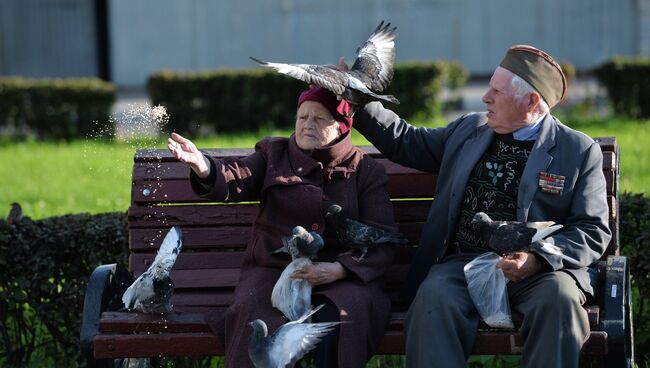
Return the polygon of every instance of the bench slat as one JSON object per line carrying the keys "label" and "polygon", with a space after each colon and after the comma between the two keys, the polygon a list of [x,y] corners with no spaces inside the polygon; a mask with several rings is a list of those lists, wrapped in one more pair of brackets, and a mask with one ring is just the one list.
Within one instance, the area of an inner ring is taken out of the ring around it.
{"label": "bench slat", "polygon": [[[195,194],[192,190],[189,180],[185,179],[171,180],[166,179],[158,180],[134,180],[132,190],[132,202],[137,203],[157,203],[161,202],[172,203],[206,202],[206,200]],[[386,188],[391,198],[432,198],[434,194],[436,176],[432,174],[423,174],[421,175],[395,175],[389,176]]]}
{"label": "bench slat", "polygon": [[[132,177],[133,181],[149,181],[172,180],[187,180],[191,171],[187,164],[177,161],[171,161],[169,162],[138,162],[134,163]],[[422,175],[432,175],[415,169],[405,167],[384,158],[376,160],[385,167],[386,172],[389,176],[396,175],[407,175],[411,176]]]}
{"label": "bench slat", "polygon": [[[134,163],[145,162],[168,162],[177,161],[167,149],[138,149],[134,156]],[[219,158],[230,157],[241,157],[254,153],[254,148],[234,148],[206,149],[200,148],[201,151],[213,157]],[[593,139],[598,143],[603,153],[608,152],[616,152],[616,141],[615,137],[594,137]],[[384,156],[373,146],[357,146],[364,152],[375,158],[380,158]]]}
{"label": "bench slat", "polygon": [[[223,355],[224,351],[222,342],[213,334],[209,332],[199,332],[195,333],[146,333],[122,335],[101,334],[94,337],[94,356],[98,359],[124,357],[159,356],[200,356]],[[513,355],[520,354],[523,345],[520,333],[508,331],[484,331],[478,335],[472,352],[473,355]],[[383,337],[377,354],[404,354],[404,335],[399,331],[386,331]],[[583,353],[594,355],[606,355],[608,351],[607,342],[607,333],[600,331],[592,331],[583,349]]]}
{"label": "bench slat", "polygon": [[[131,206],[128,212],[129,229],[141,228],[145,229],[168,228],[175,225],[197,227],[217,226],[221,227],[240,226],[251,226],[258,212],[258,203],[235,203],[231,204],[215,203],[202,205],[145,206]],[[404,200],[392,201],[396,223],[418,222],[423,222],[431,205],[431,199],[423,200]],[[149,237],[142,239],[146,242],[161,235],[155,233],[143,234]]]}
{"label": "bench slat", "polygon": [[95,359],[114,358],[178,356],[196,357],[201,356],[224,355],[223,343],[213,334],[208,332],[206,333],[185,333],[163,334],[132,334],[124,335],[104,334],[96,335],[93,340],[94,352]]}

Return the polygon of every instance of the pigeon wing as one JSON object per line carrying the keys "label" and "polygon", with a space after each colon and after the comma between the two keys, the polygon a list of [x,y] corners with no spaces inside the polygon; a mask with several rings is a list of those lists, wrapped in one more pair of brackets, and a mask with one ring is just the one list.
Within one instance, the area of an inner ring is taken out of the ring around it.
{"label": "pigeon wing", "polygon": [[333,330],[336,325],[341,322],[326,322],[322,323],[289,323],[284,325],[273,335],[269,355],[276,358],[277,367],[293,367],[295,363],[310,351],[315,348],[317,343],[326,335]]}
{"label": "pigeon wing", "polygon": [[396,27],[390,27],[390,23],[384,24],[383,20],[377,28],[364,44],[357,49],[357,57],[350,71],[350,73],[365,83],[371,89],[376,92],[382,91],[391,83],[393,76],[393,66],[395,59],[395,49]]}
{"label": "pigeon wing", "polygon": [[162,243],[154,260],[149,268],[151,271],[157,264],[162,264],[163,268],[168,272],[170,272],[171,268],[174,264],[178,255],[182,248],[182,234],[179,226],[174,226],[169,231],[164,238]]}
{"label": "pigeon wing", "polygon": [[342,95],[348,83],[348,78],[345,73],[329,67],[319,65],[307,64],[295,64],[275,63],[259,60],[251,57],[252,60],[262,65],[276,69],[279,73],[284,74],[303,81],[307,83],[319,86],[328,89],[338,96]]}

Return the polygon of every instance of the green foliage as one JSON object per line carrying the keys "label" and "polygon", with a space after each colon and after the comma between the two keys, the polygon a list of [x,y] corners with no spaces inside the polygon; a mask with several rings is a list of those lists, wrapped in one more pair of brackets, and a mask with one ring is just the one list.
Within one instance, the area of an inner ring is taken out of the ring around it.
{"label": "green foliage", "polygon": [[101,264],[118,262],[126,265],[127,236],[126,213],[108,213],[97,215],[80,214],[51,217],[37,222],[25,217],[11,226],[0,221],[0,332],[0,366],[21,366],[32,363],[41,366],[75,366],[80,357],[78,344],[82,309],[87,282],[94,268]]}
{"label": "green foliage", "polygon": [[97,130],[113,129],[109,118],[110,110],[115,98],[114,88],[111,84],[98,79],[28,79],[17,77],[0,78],[0,132],[9,136],[34,136],[41,139],[51,138],[68,140],[73,138],[86,136]]}
{"label": "green foliage", "polygon": [[[170,117],[169,125],[171,130],[195,136],[201,131],[229,132],[246,130],[253,131],[268,127],[291,128],[294,124],[297,99],[301,91],[308,87],[305,83],[267,69],[242,69],[218,70],[186,73],[165,70],[149,76],[147,87],[154,105],[162,105],[166,107]],[[394,109],[403,117],[409,119],[415,117],[432,118],[440,112],[439,92],[443,86],[453,90],[463,85],[467,78],[467,72],[457,63],[442,61],[435,62],[422,62],[396,65],[394,79],[386,93],[395,95],[402,103]]]}
{"label": "green foliage", "polygon": [[610,59],[595,70],[596,75],[602,84],[607,88],[610,99],[616,114],[639,118],[650,118],[650,58],[628,58],[619,57]]}
{"label": "green foliage", "polygon": [[633,311],[637,361],[650,360],[650,227],[650,199],[640,194],[624,193],[620,199],[620,218],[619,222],[622,248],[620,252],[628,257],[633,286],[636,291]]}

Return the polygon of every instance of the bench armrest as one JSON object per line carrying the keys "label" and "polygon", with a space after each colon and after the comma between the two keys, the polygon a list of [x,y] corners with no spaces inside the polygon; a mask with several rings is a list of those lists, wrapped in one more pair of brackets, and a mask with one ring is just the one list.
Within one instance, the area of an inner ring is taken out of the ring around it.
{"label": "bench armrest", "polygon": [[631,367],[633,359],[633,335],[630,280],[629,269],[626,256],[607,256],[606,271],[604,287],[601,291],[601,305],[603,309],[603,313],[600,326],[601,330],[607,333],[608,345],[608,352],[606,366],[610,367]]}
{"label": "bench armrest", "polygon": [[80,345],[83,353],[92,360],[92,345],[93,339],[98,332],[101,315],[104,311],[116,311],[122,309],[121,297],[124,292],[133,281],[133,275],[123,266],[116,264],[100,265],[95,269],[90,277],[86,291],[83,309],[82,322],[80,336]]}

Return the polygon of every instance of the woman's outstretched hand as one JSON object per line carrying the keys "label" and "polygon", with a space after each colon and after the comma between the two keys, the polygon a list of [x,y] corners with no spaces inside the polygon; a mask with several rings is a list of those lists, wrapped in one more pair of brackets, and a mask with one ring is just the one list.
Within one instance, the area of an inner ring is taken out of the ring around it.
{"label": "woman's outstretched hand", "polygon": [[206,178],[210,173],[210,168],[203,155],[189,139],[187,139],[176,133],[172,133],[171,137],[168,140],[168,148],[173,155],[180,161],[189,164],[193,171],[201,178]]}

